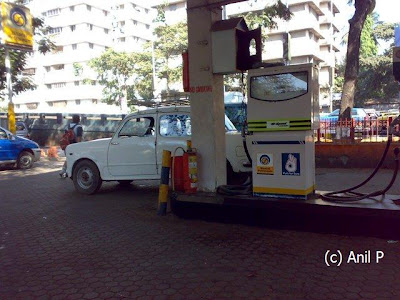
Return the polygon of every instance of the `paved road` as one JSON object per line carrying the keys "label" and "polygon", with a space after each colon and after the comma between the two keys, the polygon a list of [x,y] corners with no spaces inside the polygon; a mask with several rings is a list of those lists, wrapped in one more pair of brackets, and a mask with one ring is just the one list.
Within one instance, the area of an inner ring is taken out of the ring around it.
{"label": "paved road", "polygon": [[[224,218],[211,221],[200,218],[180,218],[172,214],[162,217],[156,217],[157,188],[147,182],[139,182],[127,188],[123,188],[113,183],[107,183],[96,196],[84,196],[76,193],[70,180],[58,179],[59,162],[42,162],[31,170],[0,170],[0,299],[111,299],[131,298],[148,299],[305,299],[399,299],[400,243],[377,238],[326,234],[272,228],[268,226],[252,226]],[[319,189],[328,189],[332,186],[330,180],[335,179],[340,188],[351,181],[321,168],[317,173]],[[323,259],[328,249],[335,255],[339,249],[345,259],[340,267],[327,267]],[[352,252],[362,254],[371,249],[371,263],[360,264],[346,260]],[[384,258],[375,263],[377,250],[384,252]],[[384,182],[391,172],[386,170],[377,184]],[[363,170],[347,172],[357,177]]]}

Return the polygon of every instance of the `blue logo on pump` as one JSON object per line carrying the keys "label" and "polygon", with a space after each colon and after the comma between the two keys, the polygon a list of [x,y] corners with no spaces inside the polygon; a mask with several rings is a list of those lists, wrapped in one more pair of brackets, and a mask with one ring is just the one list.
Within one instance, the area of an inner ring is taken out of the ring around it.
{"label": "blue logo on pump", "polygon": [[282,175],[296,176],[300,176],[300,153],[282,153]]}
{"label": "blue logo on pump", "polygon": [[271,161],[270,157],[267,155],[261,155],[260,159],[260,163],[263,165],[268,165]]}

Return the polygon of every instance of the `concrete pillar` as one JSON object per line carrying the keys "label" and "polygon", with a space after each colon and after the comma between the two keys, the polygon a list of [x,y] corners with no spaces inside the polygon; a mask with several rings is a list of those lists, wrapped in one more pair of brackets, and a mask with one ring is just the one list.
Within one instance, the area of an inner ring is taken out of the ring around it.
{"label": "concrete pillar", "polygon": [[208,192],[214,192],[219,185],[226,184],[226,165],[225,142],[224,108],[223,79],[223,75],[213,75],[212,70],[211,30],[210,29],[213,23],[222,19],[222,9],[207,7],[209,1],[203,0],[192,0],[187,2],[189,68],[191,93],[190,96],[191,110],[192,140],[193,147],[197,148],[199,157],[198,162],[199,181],[198,184],[199,191]]}

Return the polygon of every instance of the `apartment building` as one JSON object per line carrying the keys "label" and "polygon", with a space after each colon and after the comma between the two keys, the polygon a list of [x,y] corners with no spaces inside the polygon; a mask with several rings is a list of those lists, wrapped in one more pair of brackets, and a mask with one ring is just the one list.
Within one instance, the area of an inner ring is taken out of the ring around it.
{"label": "apartment building", "polygon": [[34,51],[30,58],[28,65],[24,73],[31,76],[37,85],[37,90],[28,91],[14,97],[17,111],[59,112],[110,113],[123,113],[127,112],[126,100],[121,107],[102,103],[102,86],[97,83],[97,74],[86,64],[93,58],[100,56],[109,46],[120,51],[139,51],[145,42],[151,40],[151,7],[144,5],[143,1],[103,0],[33,0],[25,2],[34,16],[42,16],[46,22],[51,28],[48,33],[57,46],[56,50],[44,55]]}
{"label": "apartment building", "polygon": [[[289,0],[285,1],[293,15],[290,21],[276,20],[278,26],[270,30],[266,30],[267,38],[266,42],[263,46],[263,51],[262,58],[264,62],[278,62],[283,61],[283,45],[286,33],[290,35],[290,48],[291,58],[288,64],[313,63],[317,63],[320,67],[320,105],[321,111],[330,111],[332,102],[332,90],[334,81],[335,61],[335,54],[339,51],[336,40],[336,36],[339,30],[335,22],[335,17],[339,10],[334,0]],[[271,0],[249,0],[225,6],[224,15],[227,18],[234,16],[243,15],[250,11],[260,11],[267,5],[273,3]],[[170,0],[165,9],[165,14],[167,23],[172,23],[186,18],[186,1],[182,0]]]}

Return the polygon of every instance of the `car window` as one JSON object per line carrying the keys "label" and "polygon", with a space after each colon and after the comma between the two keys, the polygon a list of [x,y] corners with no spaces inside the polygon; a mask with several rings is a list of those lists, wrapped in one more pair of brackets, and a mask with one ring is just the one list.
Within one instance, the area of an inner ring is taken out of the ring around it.
{"label": "car window", "polygon": [[0,140],[8,139],[8,135],[7,134],[4,130],[0,129]]}
{"label": "car window", "polygon": [[19,131],[25,130],[25,125],[23,123],[19,122],[17,122],[16,125],[16,130]]}
{"label": "car window", "polygon": [[154,133],[154,119],[149,117],[143,117],[141,118],[132,118],[127,121],[123,126],[119,133],[119,136],[138,136],[153,135]]}
{"label": "car window", "polygon": [[184,114],[171,114],[169,115],[162,115],[160,118],[160,135],[163,136],[173,137],[182,136],[191,136],[191,128],[190,115]]}
{"label": "car window", "polygon": [[236,127],[234,125],[226,115],[225,116],[225,130],[228,131],[237,131]]}
{"label": "car window", "polygon": [[338,116],[339,114],[339,109],[338,109],[334,110],[334,111],[330,113],[330,116]]}

